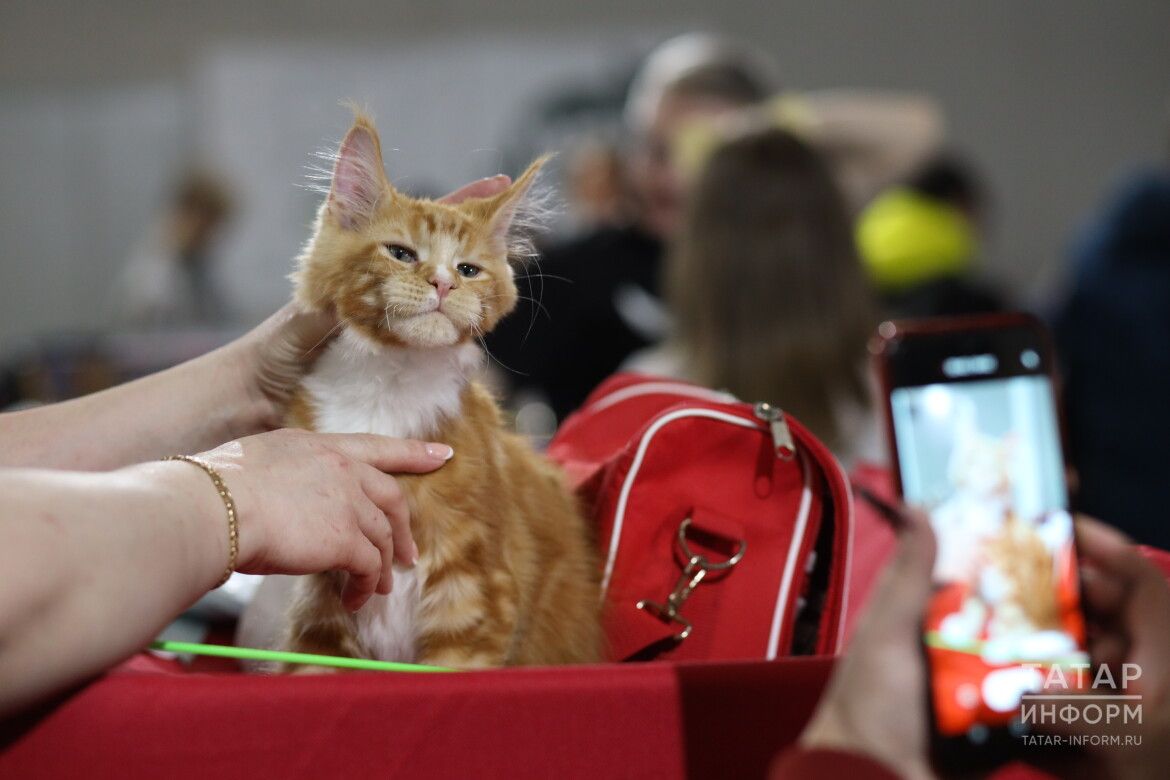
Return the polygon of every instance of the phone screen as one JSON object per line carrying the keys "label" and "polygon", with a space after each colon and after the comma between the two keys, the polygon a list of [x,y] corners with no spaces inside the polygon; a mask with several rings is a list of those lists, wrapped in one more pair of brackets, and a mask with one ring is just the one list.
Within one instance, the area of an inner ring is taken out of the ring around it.
{"label": "phone screen", "polygon": [[926,654],[931,668],[932,701],[937,732],[944,737],[966,737],[975,744],[984,741],[994,727],[1017,727],[1022,696],[1042,688],[1048,666],[1088,662],[1073,535],[1053,388],[1039,350],[1018,344],[974,354],[934,350],[914,367],[923,383],[893,387],[889,400],[904,500],[928,511],[938,542],[934,572],[935,588],[924,621]]}

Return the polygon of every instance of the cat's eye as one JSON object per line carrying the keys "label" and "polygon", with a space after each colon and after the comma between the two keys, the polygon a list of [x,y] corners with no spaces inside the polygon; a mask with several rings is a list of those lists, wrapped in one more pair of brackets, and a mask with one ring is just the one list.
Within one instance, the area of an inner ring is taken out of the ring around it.
{"label": "cat's eye", "polygon": [[480,267],[466,263],[461,263],[457,265],[457,270],[464,278],[472,278],[477,276],[481,271]]}
{"label": "cat's eye", "polygon": [[390,243],[383,245],[391,257],[402,262],[409,263],[413,263],[418,261],[418,256],[414,251],[401,245]]}

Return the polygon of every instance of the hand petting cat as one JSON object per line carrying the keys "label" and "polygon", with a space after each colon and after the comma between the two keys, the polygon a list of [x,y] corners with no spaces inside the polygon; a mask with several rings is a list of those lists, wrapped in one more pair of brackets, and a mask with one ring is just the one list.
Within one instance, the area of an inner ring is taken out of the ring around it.
{"label": "hand petting cat", "polygon": [[[335,327],[329,314],[302,314],[289,305],[234,343],[168,370],[89,396],[32,410],[0,414],[0,569],[5,575],[0,594],[0,717],[95,675],[138,650],[221,578],[227,560],[239,571],[299,573],[333,570],[349,572],[342,603],[356,610],[375,592],[390,593],[392,562],[411,565],[416,558],[408,507],[394,474],[427,472],[440,468],[453,454],[447,445],[360,434],[339,435],[269,430],[281,423],[285,401]],[[216,470],[234,498],[238,521],[238,557],[231,555],[220,485],[189,463],[156,462],[166,455],[203,451],[201,461]],[[511,184],[505,176],[474,182],[447,197],[448,202],[497,194]]]}
{"label": "hand petting cat", "polygon": [[[61,403],[0,415],[0,467],[56,468],[89,471],[115,469],[177,453],[205,451],[229,440],[281,427],[288,394],[333,335],[336,322],[329,314],[304,314],[290,303],[244,336],[219,349],[173,368],[97,393]],[[508,176],[501,175],[471,182],[442,199],[451,204],[501,193],[511,183]]]}
{"label": "hand petting cat", "polygon": [[[335,569],[350,573],[342,601],[349,610],[358,610],[373,593],[388,594],[392,588],[392,563],[412,567],[419,555],[410,530],[410,513],[403,490],[389,473],[427,473],[439,467],[454,454],[448,445],[361,434],[329,435],[283,430],[236,440],[199,456],[199,460],[214,467],[230,487],[241,520],[237,571],[254,574],[303,574]],[[204,490],[205,495],[214,506],[214,494]]]}

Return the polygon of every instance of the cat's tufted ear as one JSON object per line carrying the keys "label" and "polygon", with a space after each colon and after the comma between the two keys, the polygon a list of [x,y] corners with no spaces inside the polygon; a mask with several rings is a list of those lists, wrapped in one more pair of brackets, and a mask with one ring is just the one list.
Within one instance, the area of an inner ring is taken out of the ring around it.
{"label": "cat's tufted ear", "polygon": [[540,226],[534,223],[540,219],[539,209],[530,197],[533,186],[543,166],[551,159],[552,155],[544,155],[532,163],[507,189],[495,196],[486,199],[476,204],[482,216],[487,222],[492,240],[510,250],[514,248],[518,242],[523,242],[522,233]]}
{"label": "cat's tufted ear", "polygon": [[328,204],[328,212],[342,228],[350,230],[358,228],[371,218],[379,201],[390,187],[384,171],[379,137],[371,121],[364,115],[358,114],[340,146],[334,166]]}

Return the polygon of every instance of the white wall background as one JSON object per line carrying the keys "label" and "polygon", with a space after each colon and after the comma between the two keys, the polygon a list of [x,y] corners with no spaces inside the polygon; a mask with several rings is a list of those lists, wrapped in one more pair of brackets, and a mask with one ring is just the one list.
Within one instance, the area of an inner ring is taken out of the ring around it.
{"label": "white wall background", "polygon": [[637,41],[696,27],[740,35],[774,54],[786,84],[793,87],[863,86],[927,91],[939,98],[948,115],[954,145],[983,165],[995,202],[995,242],[989,249],[989,268],[1026,296],[1041,297],[1055,285],[1070,228],[1098,202],[1110,180],[1128,165],[1166,155],[1170,77],[1170,4],[1160,0],[991,0],[967,3],[920,0],[771,2],[677,0],[645,5],[617,0],[512,0],[508,2],[371,0],[343,3],[205,0],[199,4],[114,0],[86,5],[53,0],[8,0],[0,5],[0,353],[49,330],[86,329],[98,322],[111,276],[154,212],[176,167],[193,156],[209,157],[231,174],[247,207],[225,247],[237,298],[247,318],[257,318],[284,298],[289,259],[303,239],[315,198],[296,188],[310,150],[340,135],[346,125],[341,96],[369,100],[386,134],[391,175],[440,188],[497,170],[494,150],[506,146],[515,108],[534,89],[568,75],[597,76],[634,54]]}
{"label": "white wall background", "polygon": [[232,292],[254,311],[273,309],[287,299],[290,262],[305,239],[321,196],[305,188],[306,165],[320,164],[309,152],[335,146],[351,121],[350,110],[338,105],[339,98],[351,98],[373,110],[381,137],[388,174],[397,186],[444,193],[467,181],[500,172],[509,133],[516,131],[520,108],[532,96],[582,74],[603,72],[616,47],[600,47],[569,37],[530,41],[499,34],[472,38],[448,38],[390,48],[330,48],[280,45],[219,51],[199,71],[199,108],[194,119],[195,134],[207,157],[229,172],[249,212],[224,246],[225,275],[232,279]]}

